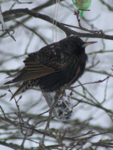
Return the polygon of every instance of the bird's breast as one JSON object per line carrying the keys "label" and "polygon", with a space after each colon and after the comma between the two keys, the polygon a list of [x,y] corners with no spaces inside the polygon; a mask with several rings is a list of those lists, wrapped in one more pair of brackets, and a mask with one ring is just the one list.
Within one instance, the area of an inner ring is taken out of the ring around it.
{"label": "bird's breast", "polygon": [[75,59],[72,60],[74,60],[72,64],[71,66],[70,64],[70,82],[68,84],[70,85],[77,81],[79,77],[81,77],[83,75],[85,68],[87,59],[88,59],[86,54],[82,55],[84,56],[76,56]]}

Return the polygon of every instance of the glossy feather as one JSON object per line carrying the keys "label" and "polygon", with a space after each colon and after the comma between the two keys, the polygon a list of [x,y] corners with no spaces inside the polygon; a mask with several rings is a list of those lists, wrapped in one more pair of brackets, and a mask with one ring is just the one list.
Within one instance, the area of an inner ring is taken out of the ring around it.
{"label": "glossy feather", "polygon": [[38,51],[33,53],[29,54],[27,58],[24,60],[25,66],[21,71],[19,71],[14,79],[4,84],[8,84],[18,82],[23,82],[23,83],[20,87],[15,93],[12,98],[18,94],[24,91],[29,88],[33,87],[34,86],[38,86],[45,91],[51,92],[57,90],[61,87],[65,85],[70,85],[76,81],[83,73],[84,72],[87,59],[87,56],[85,52],[85,42],[80,39],[79,37],[75,36],[70,36],[58,42],[49,45],[44,47]]}

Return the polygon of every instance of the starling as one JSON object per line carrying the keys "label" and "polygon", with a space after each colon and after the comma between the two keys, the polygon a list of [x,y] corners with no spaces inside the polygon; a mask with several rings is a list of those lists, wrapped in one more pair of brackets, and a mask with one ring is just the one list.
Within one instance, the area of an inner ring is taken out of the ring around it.
{"label": "starling", "polygon": [[17,82],[23,82],[21,86],[19,88],[14,94],[11,99],[15,97],[16,95],[21,93],[34,86],[38,86],[43,90],[47,92],[50,92],[55,91],[66,85],[70,86],[72,84],[76,81],[77,81],[80,76],[84,73],[85,67],[88,57],[85,52],[85,47],[88,45],[95,43],[96,42],[85,42],[77,36],[72,35],[58,42],[54,43],[53,43],[42,48],[38,51],[30,54],[28,56],[24,61],[25,65],[25,67],[16,74],[15,73],[15,78],[10,81],[5,83],[5,84],[9,84]]}

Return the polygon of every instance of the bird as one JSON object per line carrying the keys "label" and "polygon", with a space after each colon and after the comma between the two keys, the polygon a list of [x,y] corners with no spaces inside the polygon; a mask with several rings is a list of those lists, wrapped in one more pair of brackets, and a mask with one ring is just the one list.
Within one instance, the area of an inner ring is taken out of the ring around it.
{"label": "bird", "polygon": [[42,48],[38,51],[32,53],[28,55],[28,57],[23,61],[25,65],[24,68],[15,74],[13,79],[5,83],[5,85],[14,83],[18,82],[22,82],[22,83],[15,93],[12,95],[11,99],[12,99],[17,95],[35,86],[47,92],[51,92],[56,91],[62,87],[65,86],[69,86],[78,80],[78,78],[82,76],[83,75],[88,57],[85,51],[85,47],[92,44],[97,43],[95,42],[84,42],[80,37],[73,35],[71,35],[59,41],[46,46]]}

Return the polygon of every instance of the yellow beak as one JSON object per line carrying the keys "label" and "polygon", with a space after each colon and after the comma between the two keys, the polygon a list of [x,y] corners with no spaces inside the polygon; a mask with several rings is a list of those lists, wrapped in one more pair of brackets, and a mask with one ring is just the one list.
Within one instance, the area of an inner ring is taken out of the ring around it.
{"label": "yellow beak", "polygon": [[85,47],[92,44],[96,43],[98,42],[94,41],[92,42],[84,42],[86,43],[81,46],[84,47]]}

